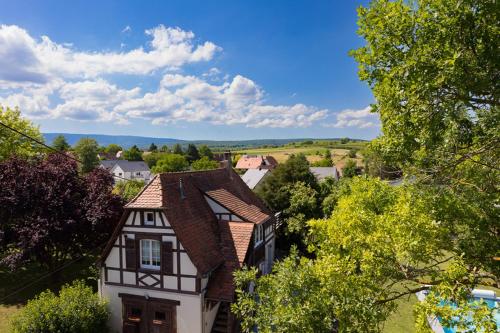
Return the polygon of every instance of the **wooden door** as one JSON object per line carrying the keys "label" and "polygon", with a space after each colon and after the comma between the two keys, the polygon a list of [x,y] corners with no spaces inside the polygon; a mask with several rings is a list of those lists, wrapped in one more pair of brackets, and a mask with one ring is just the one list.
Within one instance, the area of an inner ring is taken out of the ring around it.
{"label": "wooden door", "polygon": [[149,333],[175,333],[175,309],[173,306],[159,302],[152,301],[148,303],[149,313]]}
{"label": "wooden door", "polygon": [[141,300],[133,300],[125,299],[122,301],[123,321],[123,333],[147,333],[147,311],[146,302]]}

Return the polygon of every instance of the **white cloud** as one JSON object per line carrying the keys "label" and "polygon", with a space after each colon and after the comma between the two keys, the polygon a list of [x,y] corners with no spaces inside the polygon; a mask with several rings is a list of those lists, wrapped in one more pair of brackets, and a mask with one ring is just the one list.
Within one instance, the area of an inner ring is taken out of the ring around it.
{"label": "white cloud", "polygon": [[327,123],[323,125],[324,127],[343,128],[350,127],[363,128],[367,128],[380,126],[379,118],[378,114],[371,112],[371,107],[369,106],[365,108],[358,110],[347,109],[340,112],[336,114],[336,122],[332,123]]}
{"label": "white cloud", "polygon": [[[184,64],[210,61],[221,48],[209,41],[196,44],[193,32],[161,25],[144,31],[149,41],[145,46],[126,51],[115,52],[109,51],[82,51],[67,43],[56,43],[46,36],[36,39],[21,27],[0,25],[0,104],[20,107],[24,114],[32,118],[68,119],[82,121],[116,122],[122,124],[132,123],[137,118],[146,119],[157,125],[182,121],[255,127],[306,127],[326,118],[329,111],[298,103],[291,105],[273,105],[265,101],[265,91],[252,80],[241,75],[230,76],[211,66],[205,73],[198,76],[181,74]],[[132,74],[140,82],[154,72],[165,72],[155,91],[143,92],[139,87],[125,88],[109,80],[108,74]],[[132,31],[128,25],[122,32]],[[178,69],[175,74],[171,69]]]}
{"label": "white cloud", "polygon": [[132,31],[132,28],[128,25],[123,29],[122,29],[121,33],[128,33]]}
{"label": "white cloud", "polygon": [[190,63],[211,60],[217,51],[222,49],[213,43],[208,41],[202,44],[194,45],[193,40],[195,36],[192,32],[161,25],[145,32],[151,39],[148,50],[141,47],[125,52],[83,52],[64,45],[53,42],[48,36],[42,36],[39,41],[29,35],[27,31],[17,26],[0,25],[0,80],[17,82],[34,83],[44,83],[55,77],[70,78],[91,78],[106,74],[118,73],[122,74],[145,75],[149,74],[156,70],[171,67],[177,67]]}

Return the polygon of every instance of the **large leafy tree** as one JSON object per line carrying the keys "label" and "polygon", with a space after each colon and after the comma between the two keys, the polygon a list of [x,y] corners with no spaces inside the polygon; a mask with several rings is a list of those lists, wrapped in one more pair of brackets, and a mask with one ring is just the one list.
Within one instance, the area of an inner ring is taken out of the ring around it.
{"label": "large leafy tree", "polygon": [[113,181],[110,174],[104,170],[97,168],[83,177],[79,176],[77,163],[60,154],[53,154],[46,157],[28,161],[17,158],[6,160],[0,164],[0,207],[0,227],[3,232],[3,244],[7,245],[7,253],[2,262],[14,268],[27,261],[34,260],[52,269],[64,261],[101,246],[109,237],[122,212],[122,200],[111,192]]}
{"label": "large leafy tree", "polygon": [[105,150],[104,148],[105,153],[115,155],[120,151],[124,150],[123,149],[122,147],[116,144],[114,144],[112,143],[107,146],[106,145]]}
{"label": "large leafy tree", "polygon": [[202,157],[206,157],[210,160],[214,159],[213,158],[213,154],[212,150],[207,146],[209,145],[201,145],[199,148],[199,155],[202,159]]}
{"label": "large leafy tree", "polygon": [[99,147],[97,141],[91,138],[81,138],[76,144],[74,148],[78,158],[81,163],[80,168],[82,173],[88,173],[98,166],[99,162],[98,155],[98,149]]}
{"label": "large leafy tree", "polygon": [[129,149],[125,151],[124,150],[123,157],[124,159],[130,161],[142,161],[143,159],[141,150],[135,145]]}
{"label": "large leafy tree", "polygon": [[135,179],[135,180],[120,181],[116,182],[116,183],[113,189],[113,193],[118,195],[122,197],[127,202],[134,198],[137,194],[141,191],[145,184],[144,181]]}
{"label": "large leafy tree", "polygon": [[383,134],[380,140],[381,152],[409,175],[417,177],[417,181],[433,186],[437,186],[461,204],[459,210],[450,212],[449,219],[454,221],[457,239],[455,253],[462,254],[470,269],[478,267],[500,274],[499,266],[493,259],[500,245],[499,215],[500,149],[500,64],[499,47],[500,21],[497,1],[490,0],[478,1],[422,0],[413,2],[380,0],[372,2],[369,8],[360,8],[359,33],[366,39],[366,45],[352,53],[360,65],[360,78],[369,83],[377,100],[373,110],[381,116]]}
{"label": "large leafy tree", "polygon": [[191,163],[194,161],[199,159],[200,157],[197,147],[193,144],[189,144],[187,148],[186,155],[187,160]]}
{"label": "large leafy tree", "polygon": [[[36,143],[25,137],[5,127],[0,125],[0,161],[8,158],[14,155],[22,157],[27,157],[34,156],[41,151],[42,147]],[[44,141],[43,137],[38,128],[28,120],[21,117],[21,112],[17,108],[15,109],[5,108],[0,105],[0,122],[15,129],[20,132],[41,142]]]}
{"label": "large leafy tree", "polygon": [[192,169],[195,170],[206,170],[215,169],[219,167],[219,163],[216,161],[211,160],[207,157],[205,156],[197,160],[192,163]]}
{"label": "large leafy tree", "polygon": [[65,136],[63,135],[59,135],[55,137],[52,143],[52,147],[57,150],[63,152],[68,151],[71,147],[66,140]]}
{"label": "large leafy tree", "polygon": [[183,171],[188,169],[189,165],[188,161],[186,159],[183,155],[173,154],[168,154],[163,156],[158,160],[156,164],[152,169],[152,173],[174,172]]}
{"label": "large leafy tree", "polygon": [[[273,274],[259,277],[255,270],[244,270],[236,274],[238,301],[231,309],[241,318],[244,331],[249,332],[256,326],[260,332],[363,332],[380,332],[384,322],[395,307],[395,300],[433,285],[436,290],[452,290],[450,276],[466,283],[470,277],[466,271],[460,271],[460,260],[453,261],[454,257],[450,253],[453,247],[452,225],[444,222],[447,213],[445,209],[429,210],[429,201],[449,203],[450,198],[442,197],[441,193],[416,185],[392,187],[380,180],[355,177],[349,183],[350,192],[340,197],[335,209],[329,218],[310,221],[312,237],[309,241],[309,248],[315,255],[314,259],[300,258],[295,251],[283,261],[275,265]],[[477,309],[482,315],[481,325],[476,327],[490,328],[494,314],[483,305],[479,305]],[[462,297],[448,295],[447,300],[466,302],[466,284],[455,287]],[[424,306],[428,314],[439,306]],[[253,294],[246,288],[251,284],[255,284]],[[446,267],[447,262],[454,263]],[[453,307],[444,307],[449,311]]]}

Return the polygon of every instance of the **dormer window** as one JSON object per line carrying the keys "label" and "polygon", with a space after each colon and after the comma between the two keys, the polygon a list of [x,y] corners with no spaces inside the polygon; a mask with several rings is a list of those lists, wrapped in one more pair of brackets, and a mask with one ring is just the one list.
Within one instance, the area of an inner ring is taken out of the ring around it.
{"label": "dormer window", "polygon": [[153,226],[155,225],[155,217],[153,212],[146,212],[145,214],[144,225]]}
{"label": "dormer window", "polygon": [[160,241],[148,239],[140,239],[140,248],[141,268],[147,269],[160,270],[160,257],[161,259]]}

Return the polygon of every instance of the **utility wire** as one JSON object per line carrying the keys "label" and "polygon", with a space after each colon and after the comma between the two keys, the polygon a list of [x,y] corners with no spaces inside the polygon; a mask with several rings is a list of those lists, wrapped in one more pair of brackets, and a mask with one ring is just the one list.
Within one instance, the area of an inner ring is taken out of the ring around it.
{"label": "utility wire", "polygon": [[[80,160],[72,156],[65,153],[54,148],[49,146],[41,141],[21,132],[14,128],[1,122],[0,121],[0,125],[24,137],[48,149],[56,153],[66,157],[77,162],[78,163],[82,164],[84,163]],[[130,181],[132,180],[119,176],[113,175],[113,177],[125,180],[126,181]]]}

